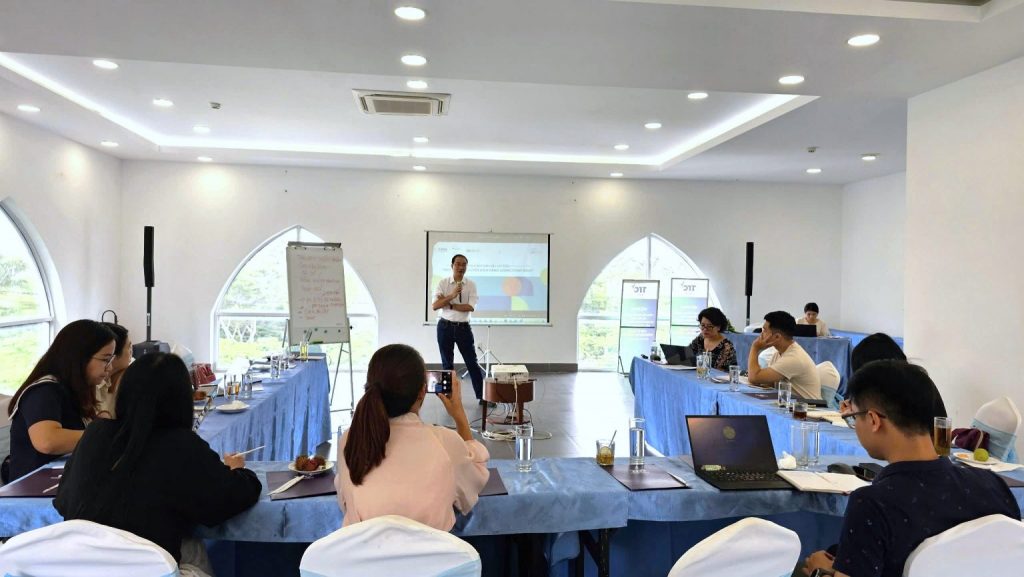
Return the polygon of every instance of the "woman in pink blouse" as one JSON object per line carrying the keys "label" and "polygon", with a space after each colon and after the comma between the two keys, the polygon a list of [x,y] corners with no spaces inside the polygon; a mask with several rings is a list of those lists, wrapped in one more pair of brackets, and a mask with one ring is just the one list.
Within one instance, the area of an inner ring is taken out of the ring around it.
{"label": "woman in pink blouse", "polygon": [[339,468],[336,483],[345,526],[382,515],[400,515],[444,531],[450,530],[456,522],[453,507],[466,514],[474,505],[489,476],[487,466],[488,450],[473,438],[461,401],[460,383],[454,373],[452,396],[437,395],[456,424],[456,431],[423,423],[418,414],[426,396],[426,373],[424,361],[416,350],[406,345],[396,344],[383,347],[374,354],[368,366],[365,393],[355,409],[351,427],[342,438],[337,457]]}

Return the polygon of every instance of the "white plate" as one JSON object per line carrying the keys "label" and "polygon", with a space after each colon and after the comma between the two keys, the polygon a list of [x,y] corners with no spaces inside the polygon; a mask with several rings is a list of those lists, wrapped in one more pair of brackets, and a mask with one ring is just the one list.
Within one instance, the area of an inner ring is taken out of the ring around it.
{"label": "white plate", "polygon": [[973,452],[954,452],[953,455],[957,458],[970,464],[984,466],[996,466],[1004,463],[1000,460],[991,456],[985,461],[979,461],[973,458]]}
{"label": "white plate", "polygon": [[316,476],[331,470],[333,467],[333,462],[329,461],[326,461],[324,466],[317,470],[313,471],[303,471],[297,470],[294,466],[294,461],[288,465],[289,470],[296,473],[309,476]]}
{"label": "white plate", "polygon": [[215,407],[217,411],[228,413],[236,413],[241,412],[249,408],[249,405],[241,402],[235,401],[235,402]]}

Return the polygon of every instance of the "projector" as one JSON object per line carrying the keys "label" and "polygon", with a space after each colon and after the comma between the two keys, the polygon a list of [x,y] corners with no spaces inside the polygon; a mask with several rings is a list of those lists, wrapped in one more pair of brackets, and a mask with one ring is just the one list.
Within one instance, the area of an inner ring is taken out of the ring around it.
{"label": "projector", "polygon": [[529,380],[529,373],[525,365],[492,365],[491,370],[492,376],[495,381],[504,383],[519,382],[523,382]]}

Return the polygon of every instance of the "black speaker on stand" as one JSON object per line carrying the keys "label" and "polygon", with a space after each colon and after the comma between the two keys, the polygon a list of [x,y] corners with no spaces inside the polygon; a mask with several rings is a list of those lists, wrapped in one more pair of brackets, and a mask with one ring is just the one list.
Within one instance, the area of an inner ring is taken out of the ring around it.
{"label": "black speaker on stand", "polygon": [[746,322],[745,326],[751,325],[750,300],[752,294],[753,282],[754,242],[747,242],[746,245],[745,283],[746,309]]}
{"label": "black speaker on stand", "polygon": [[152,340],[152,289],[155,285],[154,262],[154,226],[144,226],[144,252],[143,259],[144,279],[147,292],[146,315],[146,342],[133,344],[133,357],[137,358],[152,352],[169,352],[170,348],[168,343]]}

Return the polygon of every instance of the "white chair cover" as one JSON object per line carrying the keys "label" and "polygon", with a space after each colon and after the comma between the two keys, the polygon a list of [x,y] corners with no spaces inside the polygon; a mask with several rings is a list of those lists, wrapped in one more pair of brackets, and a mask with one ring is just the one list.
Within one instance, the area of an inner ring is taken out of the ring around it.
{"label": "white chair cover", "polygon": [[447,532],[441,531],[403,517],[391,515],[370,519],[340,529],[314,542],[305,552],[300,563],[300,577],[353,577],[403,575],[414,575],[418,577],[480,577],[482,568],[479,554],[471,545]]}
{"label": "white chair cover", "polygon": [[769,347],[761,352],[758,356],[758,363],[761,368],[766,368],[769,366],[772,356],[776,353],[776,349],[773,347]]}
{"label": "white chair cover", "polygon": [[753,324],[749,325],[744,328],[743,332],[749,334],[754,333],[756,329],[760,329],[763,327],[763,323]]}
{"label": "white chair cover", "polygon": [[15,536],[0,548],[0,575],[20,577],[173,577],[178,575],[177,564],[172,556],[154,543],[128,532],[83,520],[71,520],[34,530]]}
{"label": "white chair cover", "polygon": [[817,365],[817,370],[821,385],[821,390],[822,398],[827,402],[829,409],[838,410],[838,402],[836,398],[836,393],[841,381],[841,377],[837,369],[831,361],[825,361]]}
{"label": "white chair cover", "polygon": [[799,538],[795,532],[768,521],[757,518],[746,518],[719,531],[700,542],[680,557],[669,573],[669,577],[703,577],[717,575],[731,575],[747,577],[782,577],[791,575],[800,557],[801,546]]}
{"label": "white chair cover", "polygon": [[993,576],[1017,574],[1024,563],[1024,523],[1002,515],[989,515],[959,525],[923,541],[909,556],[903,572],[904,577],[942,577]]}
{"label": "white chair cover", "polygon": [[976,413],[972,426],[989,433],[989,451],[992,456],[1005,461],[1016,463],[1017,459],[1015,448],[1016,435],[1021,423],[1021,413],[1009,397],[1001,397],[982,405]]}

